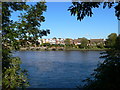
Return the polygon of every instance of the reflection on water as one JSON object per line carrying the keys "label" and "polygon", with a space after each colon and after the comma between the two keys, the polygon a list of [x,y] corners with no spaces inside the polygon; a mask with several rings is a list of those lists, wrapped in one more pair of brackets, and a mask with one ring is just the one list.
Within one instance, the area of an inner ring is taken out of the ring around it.
{"label": "reflection on water", "polygon": [[22,63],[21,67],[28,70],[29,78],[30,79],[29,81],[31,86],[29,87],[36,88],[74,88],[79,85],[82,84],[83,84],[81,80],[82,80],[89,76],[93,71],[93,70],[97,65],[98,61],[100,61],[99,57],[101,51],[19,51],[14,53],[14,56],[18,56],[21,58],[22,62]]}

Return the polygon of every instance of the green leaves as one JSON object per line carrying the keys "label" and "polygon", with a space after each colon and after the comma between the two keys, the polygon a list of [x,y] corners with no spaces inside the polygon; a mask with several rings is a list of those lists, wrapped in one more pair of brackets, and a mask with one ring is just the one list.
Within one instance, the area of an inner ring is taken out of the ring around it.
{"label": "green leaves", "polygon": [[[111,46],[111,49],[106,51],[101,54],[104,54],[100,57],[106,59],[103,62],[99,63],[97,68],[93,71],[95,72],[91,74],[92,77],[91,78],[87,78],[87,79],[83,81],[87,83],[84,86],[84,88],[89,90],[92,89],[96,90],[101,89],[109,89],[111,90],[120,89],[120,77],[119,79],[120,73],[120,47],[119,49],[120,41],[120,36],[117,36],[117,38],[115,42],[115,44],[112,48]],[[108,36],[111,37],[111,35]],[[114,35],[113,33],[112,35]]]}
{"label": "green leaves", "polygon": [[95,3],[91,2],[73,2],[73,5],[69,7],[68,11],[70,11],[72,16],[73,14],[74,16],[77,15],[77,20],[78,20],[82,21],[80,20],[84,19],[85,16],[90,16],[91,17],[93,13],[92,12],[93,7],[94,8],[98,8],[100,4],[100,2],[93,2]]}
{"label": "green leaves", "polygon": [[[27,41],[29,41],[29,40],[33,43],[40,37],[45,36],[43,35],[48,36],[46,35],[50,34],[50,30],[40,30],[41,22],[43,22],[45,21],[45,17],[43,16],[43,12],[46,11],[46,6],[44,2],[39,2],[33,6],[31,5],[26,5],[26,3],[18,2],[5,2],[3,3],[2,4],[2,20],[3,18],[2,27],[2,63],[3,67],[2,71],[3,73],[2,77],[3,80],[2,85],[4,90],[8,90],[15,89],[19,87],[25,87],[29,86],[28,80],[27,77],[27,71],[21,69],[20,65],[21,63],[20,59],[16,57],[12,57],[11,50],[18,50],[20,46],[25,46],[29,45]],[[11,12],[16,11],[20,10],[19,11],[24,11],[24,13],[22,12],[20,16],[19,17],[19,21],[16,21],[10,20]]]}
{"label": "green leaves", "polygon": [[117,6],[116,4],[115,8],[114,6],[115,10],[115,14],[117,17],[119,21],[120,19],[120,1]]}
{"label": "green leaves", "polygon": [[108,37],[108,39],[106,41],[106,46],[110,48],[113,48],[115,45],[117,37],[117,34],[115,33],[111,33]]}
{"label": "green leaves", "polygon": [[[68,11],[70,11],[71,15],[75,16],[76,15],[77,16],[77,20],[81,20],[80,21],[84,19],[86,16],[91,17],[92,17],[93,13],[93,10],[92,12],[93,8],[99,8],[101,4],[103,4],[103,8],[109,7],[107,8],[111,8],[116,4],[113,2],[102,2],[104,3],[100,2],[72,2],[72,4],[69,8]],[[119,4],[114,7],[115,9],[115,13],[117,14],[115,14],[117,17],[119,21],[120,13],[120,2],[117,3]]]}
{"label": "green leaves", "polygon": [[[21,62],[19,58],[15,57],[10,58],[8,59],[9,61],[9,67],[8,68],[4,67],[3,66],[3,70],[5,70],[3,74],[3,83],[2,81],[4,90],[6,87],[6,89],[9,88],[9,89],[12,88],[23,87],[25,84],[25,87],[28,86],[27,78],[26,75],[27,75],[26,72],[21,70],[20,66]],[[26,83],[23,83],[24,82]]]}
{"label": "green leaves", "polygon": [[68,38],[64,40],[65,44],[66,45],[70,45],[71,43],[70,44],[70,39]]}
{"label": "green leaves", "polygon": [[19,22],[16,23],[17,27],[16,29],[18,30],[19,34],[20,36],[21,34],[20,39],[26,40],[24,39],[28,40],[30,36],[31,37],[34,38],[35,41],[38,37],[41,37],[45,35],[46,37],[48,33],[49,34],[50,34],[50,30],[46,29],[48,30],[40,30],[41,22],[44,22],[45,21],[45,17],[43,16],[43,12],[46,11],[46,6],[44,2],[38,2],[37,4],[33,6],[32,4],[26,11],[27,12],[20,15],[22,16],[18,16],[21,18]]}

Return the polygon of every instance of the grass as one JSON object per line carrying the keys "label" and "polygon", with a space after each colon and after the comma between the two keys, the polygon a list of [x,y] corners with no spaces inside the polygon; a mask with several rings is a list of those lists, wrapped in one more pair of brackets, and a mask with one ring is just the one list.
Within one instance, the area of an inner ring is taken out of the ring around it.
{"label": "grass", "polygon": [[22,50],[20,51],[104,51],[109,49],[105,48],[91,48],[87,49],[81,48],[72,48],[68,47],[70,48],[66,48],[62,50],[55,49],[55,50],[46,49],[46,50],[45,49],[41,49],[35,50],[36,49],[30,50]]}
{"label": "grass", "polygon": [[67,50],[107,50],[107,48],[99,48],[95,47],[91,48],[76,48],[68,47],[64,49]]}

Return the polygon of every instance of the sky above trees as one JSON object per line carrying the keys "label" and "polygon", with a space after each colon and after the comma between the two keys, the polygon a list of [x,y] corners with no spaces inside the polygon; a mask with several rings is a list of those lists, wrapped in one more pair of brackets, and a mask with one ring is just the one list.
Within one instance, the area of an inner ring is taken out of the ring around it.
{"label": "sky above trees", "polygon": [[[115,15],[115,13],[114,8],[109,9],[107,8],[103,9],[102,6],[99,8],[93,9],[94,14],[93,17],[85,17],[85,19],[80,22],[81,21],[77,21],[75,16],[71,16],[71,13],[68,11],[67,10],[71,4],[71,2],[48,2],[46,3],[47,7],[47,11],[45,12],[44,13],[45,18],[45,22],[42,23],[41,29],[46,29],[46,28],[50,29],[50,33],[51,32],[48,36],[44,36],[43,38],[51,38],[55,37],[60,38],[78,38],[85,37],[89,39],[98,38],[107,38],[107,36],[111,33],[118,33],[118,21]],[[18,20],[17,16],[21,13],[19,12],[13,12],[11,18],[11,19],[16,20]],[[35,4],[35,2],[26,3],[29,4]]]}

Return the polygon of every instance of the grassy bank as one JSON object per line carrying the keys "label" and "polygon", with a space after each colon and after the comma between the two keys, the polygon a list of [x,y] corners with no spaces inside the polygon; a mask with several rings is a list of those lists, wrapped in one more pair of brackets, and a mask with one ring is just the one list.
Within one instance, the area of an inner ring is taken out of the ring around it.
{"label": "grassy bank", "polygon": [[106,48],[102,48],[104,49],[98,48],[94,48],[88,49],[76,48],[70,48],[58,49],[51,49],[47,48],[49,49],[31,49],[33,50],[26,49],[28,50],[24,49],[23,50],[21,49],[20,51],[104,51],[109,49]]}
{"label": "grassy bank", "polygon": [[79,51],[104,51],[109,49],[103,48],[105,49],[95,48],[87,49],[75,48],[70,48],[68,49],[64,49],[67,50],[71,50],[76,51],[74,50]]}

